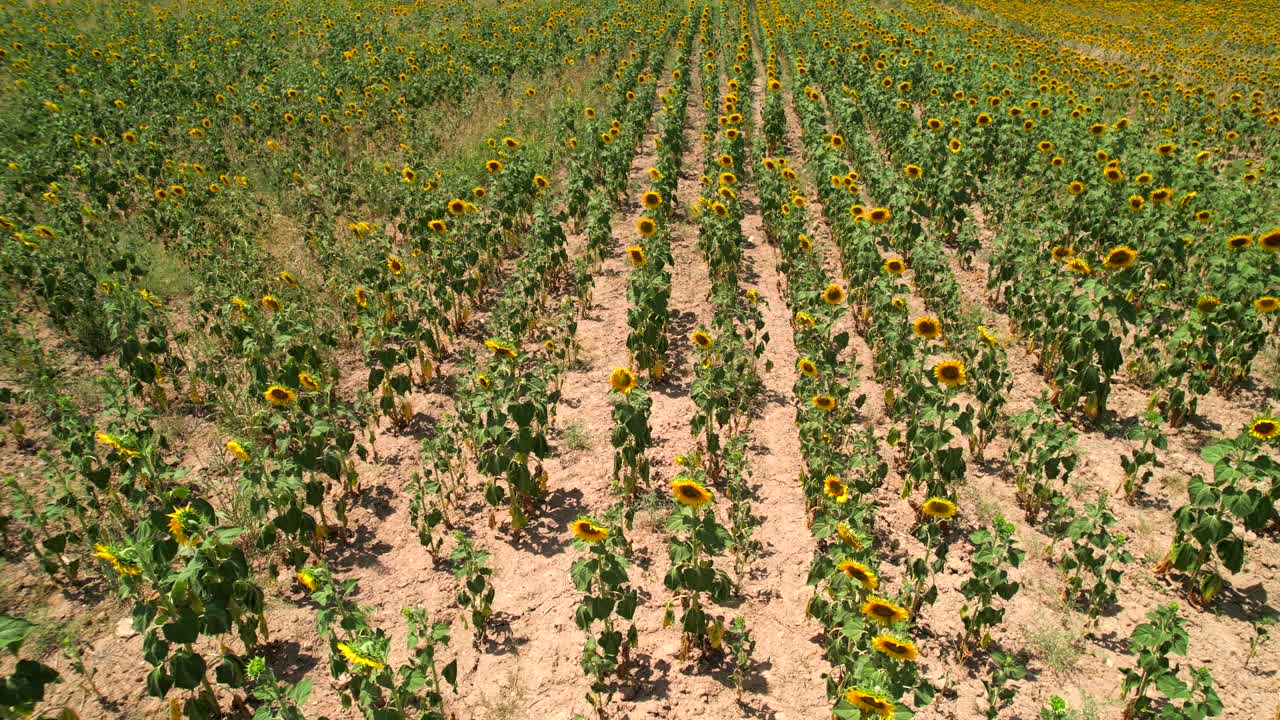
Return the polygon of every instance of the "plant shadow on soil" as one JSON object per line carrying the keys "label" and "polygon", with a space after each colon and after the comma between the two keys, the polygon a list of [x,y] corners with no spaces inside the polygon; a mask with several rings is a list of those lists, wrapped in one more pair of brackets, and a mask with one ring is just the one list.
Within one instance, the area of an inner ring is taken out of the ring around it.
{"label": "plant shadow on soil", "polygon": [[281,680],[290,683],[296,683],[300,681],[318,665],[320,661],[316,657],[302,652],[301,644],[293,640],[277,640],[261,645],[261,654],[270,664],[273,670]]}
{"label": "plant shadow on soil", "polygon": [[542,507],[543,512],[532,518],[520,533],[513,535],[508,528],[504,528],[504,533],[512,547],[544,557],[549,557],[563,553],[569,547],[564,538],[564,531],[574,519],[585,512],[582,491],[576,487],[570,489],[556,488],[549,491],[543,500]]}
{"label": "plant shadow on soil", "polygon": [[375,539],[376,535],[367,525],[361,524],[352,532],[347,532],[346,542],[336,545],[327,553],[330,566],[340,570],[348,570],[355,567],[366,568],[380,564],[380,557],[393,549],[387,542]]}

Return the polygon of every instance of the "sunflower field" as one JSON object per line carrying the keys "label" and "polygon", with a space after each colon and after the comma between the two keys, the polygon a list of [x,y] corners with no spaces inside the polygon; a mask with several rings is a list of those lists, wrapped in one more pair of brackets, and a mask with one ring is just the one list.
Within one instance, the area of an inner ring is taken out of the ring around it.
{"label": "sunflower field", "polygon": [[6,0],[0,8],[0,719],[377,720],[737,718],[1143,720],[1280,717],[1280,12],[1263,0],[1147,5],[1130,1],[608,0],[445,3],[360,0]]}

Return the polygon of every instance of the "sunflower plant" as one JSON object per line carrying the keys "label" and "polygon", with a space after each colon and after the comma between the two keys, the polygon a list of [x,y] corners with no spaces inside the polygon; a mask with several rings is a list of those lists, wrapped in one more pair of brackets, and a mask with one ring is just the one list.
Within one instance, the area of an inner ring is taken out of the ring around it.
{"label": "sunflower plant", "polygon": [[[638,634],[633,620],[639,601],[638,593],[629,583],[627,572],[628,564],[624,554],[626,543],[621,533],[584,516],[571,523],[571,531],[576,540],[575,544],[589,553],[573,562],[570,572],[575,588],[584,594],[575,612],[575,622],[586,636],[581,657],[582,670],[593,680],[587,698],[599,717],[603,717],[608,703],[616,689],[609,678],[625,675],[628,653],[638,646]],[[622,630],[622,623],[627,623],[627,630]]]}
{"label": "sunflower plant", "polygon": [[673,595],[666,605],[663,623],[665,628],[676,622],[676,603],[680,609],[679,623],[682,631],[681,660],[686,659],[690,650],[700,647],[705,653],[718,647],[720,637],[712,638],[711,629],[718,624],[708,616],[707,605],[712,602],[722,604],[731,597],[733,582],[726,573],[715,566],[714,559],[724,554],[731,542],[731,535],[716,519],[713,505],[714,495],[705,485],[705,475],[701,470],[677,476],[670,485],[675,502],[680,506],[671,516],[667,528],[672,534],[668,544],[670,566],[663,583]]}
{"label": "sunflower plant", "polygon": [[1020,588],[1020,584],[1011,577],[1009,571],[1020,566],[1026,554],[1013,537],[1015,527],[1003,518],[997,518],[991,527],[974,531],[968,538],[975,548],[971,568],[971,575],[961,586],[960,590],[965,599],[961,612],[961,619],[965,629],[961,651],[967,654],[975,644],[985,648],[990,640],[989,631],[1003,621],[1004,609],[997,604],[997,599],[1010,600]]}
{"label": "sunflower plant", "polygon": [[650,477],[650,465],[647,453],[653,443],[649,420],[652,402],[646,390],[638,385],[637,378],[629,369],[620,367],[613,370],[609,377],[613,407],[612,411],[614,426],[611,435],[611,442],[614,448],[613,479],[625,501],[631,503],[634,499],[638,489],[648,485]]}

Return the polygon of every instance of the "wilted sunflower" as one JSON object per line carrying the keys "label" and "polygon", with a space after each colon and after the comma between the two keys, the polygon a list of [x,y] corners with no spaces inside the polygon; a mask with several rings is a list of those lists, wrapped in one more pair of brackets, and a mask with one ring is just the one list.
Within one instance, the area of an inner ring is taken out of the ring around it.
{"label": "wilted sunflower", "polygon": [[833,475],[827,475],[824,480],[824,493],[838,503],[842,504],[848,501],[849,496],[847,487],[840,478]]}
{"label": "wilted sunflower", "polygon": [[1280,228],[1277,228],[1259,237],[1257,242],[1260,249],[1270,252],[1280,251]]}
{"label": "wilted sunflower", "polygon": [[678,476],[671,484],[671,489],[677,502],[688,507],[700,507],[712,501],[713,497],[712,493],[696,481],[685,476]]}
{"label": "wilted sunflower", "polygon": [[912,327],[914,334],[918,337],[931,340],[938,338],[941,334],[941,327],[940,323],[936,318],[925,316],[915,320]]}
{"label": "wilted sunflower", "polygon": [[110,563],[117,572],[123,575],[136,576],[141,574],[141,570],[136,563],[129,559],[126,559],[123,552],[104,544],[95,544],[95,552],[94,557],[105,560]]}
{"label": "wilted sunflower", "polygon": [[881,624],[888,625],[899,622],[905,622],[911,616],[907,610],[886,599],[873,596],[864,602],[861,609],[864,616]]}
{"label": "wilted sunflower", "polygon": [[798,362],[797,366],[800,373],[808,377],[816,377],[818,374],[818,370],[816,365],[810,358],[801,358]]}
{"label": "wilted sunflower", "polygon": [[1273,296],[1263,296],[1254,301],[1254,307],[1260,313],[1268,314],[1280,309],[1280,299]]}
{"label": "wilted sunflower", "polygon": [[609,534],[608,529],[597,524],[589,518],[584,516],[577,519],[571,524],[571,530],[574,536],[583,541],[589,543],[596,543],[606,539]]}
{"label": "wilted sunflower", "polygon": [[835,409],[837,403],[833,397],[825,395],[816,395],[811,398],[811,403],[817,408],[824,411],[829,412]]}
{"label": "wilted sunflower", "polygon": [[798,311],[795,316],[795,320],[798,325],[808,328],[812,328],[816,325],[814,318],[804,311]]}
{"label": "wilted sunflower", "polygon": [[829,305],[837,305],[843,302],[845,298],[845,293],[842,287],[836,284],[830,284],[825,289],[822,296],[824,301]]}
{"label": "wilted sunflower", "polygon": [[916,645],[909,640],[902,640],[889,635],[879,635],[872,640],[872,647],[882,653],[899,661],[908,662],[916,660],[919,654]]}
{"label": "wilted sunflower", "polygon": [[980,340],[986,344],[994,347],[1000,344],[998,339],[984,326],[979,325],[977,329]]}
{"label": "wilted sunflower", "polygon": [[129,458],[138,457],[141,453],[126,446],[117,438],[107,433],[102,432],[98,432],[94,434],[97,442],[112,447],[122,455]]}
{"label": "wilted sunflower", "polygon": [[241,443],[235,440],[228,440],[225,444],[226,449],[234,456],[241,461],[247,461],[251,458],[248,452]]}
{"label": "wilted sunflower", "polygon": [[179,545],[194,545],[203,524],[201,516],[193,508],[189,502],[187,505],[181,508],[175,508],[168,516],[168,530]]}
{"label": "wilted sunflower", "polygon": [[1263,417],[1254,420],[1251,424],[1249,432],[1251,436],[1259,440],[1268,441],[1280,435],[1280,421],[1267,417]]}
{"label": "wilted sunflower", "polygon": [[948,519],[954,516],[957,511],[957,507],[952,501],[939,497],[931,497],[922,504],[921,509],[924,514],[930,517],[940,519]]}
{"label": "wilted sunflower", "polygon": [[643,267],[647,262],[647,257],[643,248],[638,245],[631,245],[626,250],[627,254],[630,261],[634,267]]}
{"label": "wilted sunflower", "polygon": [[274,405],[279,406],[287,406],[293,403],[296,399],[296,393],[292,390],[279,385],[271,385],[263,394],[264,398]]}
{"label": "wilted sunflower", "polygon": [[713,344],[713,340],[711,336],[700,328],[691,333],[690,338],[692,343],[703,350],[711,348]]}
{"label": "wilted sunflower", "polygon": [[1104,262],[1107,267],[1113,269],[1123,269],[1131,267],[1136,261],[1137,252],[1129,246],[1122,245],[1116,247],[1109,251]]}
{"label": "wilted sunflower", "polygon": [[656,232],[657,226],[653,219],[646,217],[641,217],[636,222],[636,228],[639,234],[644,237],[650,237]]}
{"label": "wilted sunflower", "polygon": [[855,688],[847,691],[844,697],[849,703],[862,710],[884,717],[893,717],[895,710],[895,704],[886,697],[871,692]]}
{"label": "wilted sunflower", "polygon": [[641,204],[646,208],[653,209],[662,205],[662,198],[660,194],[655,191],[650,190],[643,193],[641,197]]}
{"label": "wilted sunflower", "polygon": [[869,590],[875,590],[878,586],[878,578],[875,572],[863,564],[859,562],[851,560],[844,560],[837,564],[836,569],[851,579],[857,581],[865,588]]}
{"label": "wilted sunflower", "polygon": [[281,308],[281,304],[275,296],[271,295],[266,295],[261,298],[260,303],[263,307],[273,312],[278,312]]}
{"label": "wilted sunflower", "polygon": [[304,371],[299,373],[298,378],[299,384],[303,389],[314,392],[321,389],[319,382],[311,375]]}
{"label": "wilted sunflower", "polygon": [[385,663],[379,659],[367,650],[358,650],[348,644],[340,641],[336,646],[345,659],[357,666],[367,667],[374,670],[380,670],[385,668]]}
{"label": "wilted sunflower", "polygon": [[870,222],[877,224],[881,224],[886,222],[893,216],[890,210],[886,208],[874,208],[867,213],[866,216]]}
{"label": "wilted sunflower", "polygon": [[947,387],[955,387],[965,384],[966,380],[966,375],[965,368],[962,362],[958,360],[946,360],[935,365],[933,369],[933,374],[936,380],[941,384]]}
{"label": "wilted sunflower", "polygon": [[898,257],[890,257],[884,260],[882,267],[885,272],[895,275],[900,275],[904,273],[906,269],[905,261]]}
{"label": "wilted sunflower", "polygon": [[625,394],[627,394],[636,387],[636,380],[633,374],[627,368],[619,367],[612,371],[609,378],[609,382],[613,389]]}

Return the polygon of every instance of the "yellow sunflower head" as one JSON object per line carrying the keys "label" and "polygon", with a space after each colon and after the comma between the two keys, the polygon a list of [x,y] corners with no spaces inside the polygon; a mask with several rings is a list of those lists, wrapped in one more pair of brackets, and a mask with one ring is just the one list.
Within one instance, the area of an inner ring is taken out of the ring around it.
{"label": "yellow sunflower head", "polygon": [[802,358],[797,362],[797,367],[800,373],[808,377],[816,377],[818,374],[818,370],[816,365],[810,358]]}
{"label": "yellow sunflower head", "polygon": [[873,621],[886,625],[907,621],[911,615],[907,610],[888,600],[873,596],[864,602],[861,609],[864,616]]}
{"label": "yellow sunflower head", "polygon": [[597,524],[589,518],[584,516],[577,519],[571,524],[571,531],[574,536],[580,540],[587,543],[592,544],[605,540],[608,536],[609,532],[607,528]]}
{"label": "yellow sunflower head", "polygon": [[930,517],[940,519],[948,519],[954,516],[957,511],[957,507],[952,501],[939,497],[931,497],[922,504],[921,509],[924,514]]}
{"label": "yellow sunflower head", "polygon": [[277,384],[272,384],[263,394],[264,398],[274,405],[283,407],[292,404],[296,399],[296,394],[293,390]]}
{"label": "yellow sunflower head", "polygon": [[912,325],[913,333],[918,337],[931,340],[940,337],[941,333],[941,326],[939,321],[935,318],[927,316],[923,316],[915,320]]}
{"label": "yellow sunflower head", "polygon": [[643,267],[647,262],[647,256],[642,246],[638,245],[631,245],[626,250],[629,260],[634,267]]}
{"label": "yellow sunflower head", "polygon": [[946,360],[935,365],[933,369],[933,376],[942,385],[948,387],[956,387],[965,384],[966,380],[966,373],[964,365],[960,360]]}
{"label": "yellow sunflower head", "polygon": [[671,484],[671,490],[676,501],[685,506],[698,508],[712,501],[713,497],[712,493],[696,481],[686,476],[678,476]]}
{"label": "yellow sunflower head", "polygon": [[833,397],[826,395],[816,395],[811,398],[812,405],[822,411],[829,412],[835,409],[837,404],[835,399]]}
{"label": "yellow sunflower head", "polygon": [[846,559],[837,564],[836,569],[841,573],[847,577],[859,583],[865,588],[869,590],[874,590],[879,586],[878,578],[875,572],[865,565],[856,561]]}
{"label": "yellow sunflower head", "polygon": [[845,292],[841,286],[836,284],[830,284],[824,290],[822,296],[824,301],[829,305],[837,305],[843,302],[845,298]]}
{"label": "yellow sunflower head", "polygon": [[903,259],[899,257],[890,257],[885,259],[882,266],[884,271],[893,275],[900,275],[904,273],[906,269],[906,265]]}
{"label": "yellow sunflower head", "polygon": [[653,219],[646,217],[641,217],[636,222],[636,228],[638,233],[644,237],[651,237],[656,231],[657,227],[656,223]]}
{"label": "yellow sunflower head", "polygon": [[705,350],[711,348],[713,344],[713,339],[708,333],[700,329],[697,329],[691,333],[690,338],[692,343],[698,347]]}
{"label": "yellow sunflower head", "polygon": [[1265,314],[1273,313],[1280,309],[1280,298],[1272,296],[1262,296],[1254,301],[1254,306],[1257,312]]}
{"label": "yellow sunflower head", "polygon": [[840,504],[847,502],[849,498],[848,489],[844,482],[839,478],[834,475],[828,475],[824,480],[823,486],[825,495]]}
{"label": "yellow sunflower head", "polygon": [[627,368],[619,367],[611,372],[609,379],[610,384],[613,389],[624,394],[630,393],[636,386],[636,380],[634,374],[630,372]]}
{"label": "yellow sunflower head", "polygon": [[903,640],[884,633],[873,638],[872,643],[873,648],[879,652],[901,662],[908,662],[915,661],[919,655],[918,649],[911,640]]}
{"label": "yellow sunflower head", "polygon": [[1137,252],[1132,248],[1125,245],[1121,245],[1116,247],[1109,251],[1104,262],[1107,267],[1113,269],[1123,269],[1131,267],[1136,262]]}

